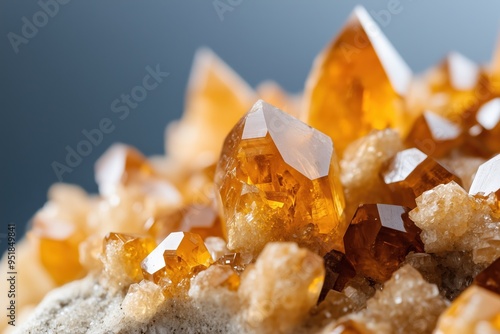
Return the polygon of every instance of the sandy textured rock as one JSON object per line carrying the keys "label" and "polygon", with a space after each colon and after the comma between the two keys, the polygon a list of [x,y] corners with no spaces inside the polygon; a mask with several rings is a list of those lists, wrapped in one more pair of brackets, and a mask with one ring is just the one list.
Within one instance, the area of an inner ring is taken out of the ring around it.
{"label": "sandy textured rock", "polygon": [[231,310],[220,307],[205,307],[199,300],[195,303],[189,299],[179,300],[169,300],[162,305],[148,323],[141,323],[127,317],[120,307],[124,296],[120,294],[109,294],[93,277],[89,276],[81,280],[70,283],[49,293],[25,324],[18,329],[16,333],[30,334],[49,333],[69,333],[73,334],[86,333],[115,333],[126,334],[145,333],[149,334],[172,333],[245,333],[239,325],[236,318],[231,316]]}

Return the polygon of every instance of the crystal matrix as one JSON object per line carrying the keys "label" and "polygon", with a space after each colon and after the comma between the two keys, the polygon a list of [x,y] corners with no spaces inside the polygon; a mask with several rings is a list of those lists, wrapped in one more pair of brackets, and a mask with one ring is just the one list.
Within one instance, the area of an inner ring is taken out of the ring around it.
{"label": "crystal matrix", "polygon": [[346,227],[343,214],[344,208],[344,198],[339,177],[339,169],[331,139],[327,136],[263,101],[258,101],[248,114],[238,122],[226,139],[221,157],[217,169],[215,181],[219,194],[218,199],[227,234],[228,249],[258,254],[268,241],[293,241],[323,254],[333,248],[343,250],[342,237]]}

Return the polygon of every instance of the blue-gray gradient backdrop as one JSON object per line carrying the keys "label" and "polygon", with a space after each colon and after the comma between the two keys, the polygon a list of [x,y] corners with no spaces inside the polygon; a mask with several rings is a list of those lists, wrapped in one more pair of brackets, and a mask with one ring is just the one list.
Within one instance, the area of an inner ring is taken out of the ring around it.
{"label": "blue-gray gradient backdrop", "polygon": [[[98,145],[71,173],[64,174],[64,182],[80,184],[91,193],[97,191],[93,176],[93,163],[111,143],[119,141],[132,144],[148,155],[162,153],[164,127],[170,121],[180,117],[183,107],[183,96],[194,52],[200,46],[210,47],[253,86],[265,79],[273,79],[292,92],[300,91],[315,56],[338,31],[356,4],[361,3],[372,13],[378,13],[384,31],[414,71],[419,72],[440,60],[448,51],[455,50],[480,63],[489,62],[500,27],[500,2],[494,0],[477,2],[473,1],[389,0],[372,1],[210,0],[202,1],[60,0],[59,8],[47,5],[51,1],[3,0],[0,4],[0,46],[1,170],[0,227],[15,222],[20,233],[34,212],[45,203],[47,188],[58,180],[51,166],[52,161],[64,162],[67,145],[74,148],[83,138],[82,130],[95,129],[104,117],[114,118],[110,108],[112,101],[142,81],[148,65],[153,67],[157,64],[170,74],[160,86],[148,94],[147,98]],[[22,30],[26,20],[32,23],[35,19],[41,27],[36,32],[25,26],[25,40]],[[52,16],[40,14],[41,6],[46,6]],[[219,14],[214,5],[227,9]],[[0,247],[5,250],[5,241],[2,237]],[[1,227],[0,236],[6,233],[6,227]],[[388,16],[388,8],[398,13]]]}

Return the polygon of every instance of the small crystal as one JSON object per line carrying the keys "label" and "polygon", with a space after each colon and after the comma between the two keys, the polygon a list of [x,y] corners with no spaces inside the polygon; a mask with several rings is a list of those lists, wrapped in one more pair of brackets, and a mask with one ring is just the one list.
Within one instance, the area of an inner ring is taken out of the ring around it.
{"label": "small crystal", "polygon": [[458,147],[461,143],[463,138],[461,134],[461,130],[459,126],[449,121],[443,117],[429,111],[425,111],[414,123],[412,128],[405,142],[408,147],[416,147],[429,156],[438,158],[446,155],[454,148]]}
{"label": "small crystal", "polygon": [[498,258],[485,269],[476,276],[474,280],[474,284],[475,284],[489,290],[494,292],[500,295],[500,258]]}
{"label": "small crystal", "polygon": [[137,283],[143,279],[141,268],[141,263],[146,257],[156,246],[154,240],[148,237],[138,237],[120,233],[110,233],[104,238],[103,251],[101,257],[104,267],[104,276],[108,283],[118,287],[127,286],[132,283]]}
{"label": "small crystal", "polygon": [[420,230],[408,217],[408,209],[400,206],[379,204],[364,204],[358,208],[344,237],[346,256],[357,272],[378,282],[383,282],[389,279],[394,271],[398,268],[410,251],[423,252],[423,245],[419,236]]}
{"label": "small crystal", "polygon": [[172,286],[174,294],[178,285],[198,271],[205,269],[212,263],[212,259],[202,239],[199,235],[188,232],[175,232],[170,234],[142,261],[141,265],[144,278],[162,286],[164,293],[169,294]]}
{"label": "small crystal", "polygon": [[461,184],[461,180],[447,169],[418,149],[416,148],[410,148],[396,154],[392,160],[381,170],[381,175],[385,183],[392,192],[393,204],[402,205],[413,209],[416,206],[415,199],[425,191],[429,190],[440,184],[444,184],[453,181]]}
{"label": "small crystal", "polygon": [[338,164],[331,139],[325,135],[263,101],[258,101],[249,113],[236,124],[226,140],[217,169],[215,180],[218,193],[218,202],[227,234],[228,248],[233,251],[257,255],[269,241],[294,241],[319,253],[325,253],[333,248],[343,250],[342,237],[346,227],[344,216],[344,198],[340,180]]}

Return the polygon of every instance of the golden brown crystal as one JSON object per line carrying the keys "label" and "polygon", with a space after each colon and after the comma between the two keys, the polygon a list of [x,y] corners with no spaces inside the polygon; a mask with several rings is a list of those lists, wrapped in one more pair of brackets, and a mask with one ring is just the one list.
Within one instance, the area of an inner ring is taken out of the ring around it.
{"label": "golden brown crystal", "polygon": [[156,244],[152,238],[135,236],[119,233],[109,233],[104,240],[103,253],[101,258],[104,265],[104,269],[108,280],[114,282],[119,286],[127,285],[133,282],[136,283],[142,280],[143,276],[141,268],[141,263],[151,251],[155,248]]}
{"label": "golden brown crystal", "polygon": [[423,252],[424,248],[419,236],[420,230],[408,217],[408,209],[402,206],[378,204],[364,204],[358,208],[344,236],[344,241],[346,256],[357,272],[378,282],[384,282],[389,279],[394,271],[399,268],[408,253],[412,251]]}
{"label": "golden brown crystal", "polygon": [[431,189],[440,184],[445,184],[449,182],[454,181],[461,184],[461,180],[455,175],[435,160],[416,148],[411,148],[398,153],[394,157],[381,172],[381,176],[386,184],[392,192],[392,203],[412,208],[416,206],[415,199],[425,191]]}
{"label": "golden brown crystal", "polygon": [[310,125],[331,136],[340,155],[349,143],[364,135],[373,129],[384,129],[389,126],[405,132],[409,116],[405,111],[402,97],[407,93],[412,74],[410,69],[363,7],[357,6],[337,38],[316,60],[306,85],[305,99],[306,105],[306,113],[305,118]]}
{"label": "golden brown crystal", "polygon": [[263,101],[258,101],[252,109],[234,128],[228,136],[216,172],[216,183],[219,205],[225,225],[229,250],[257,255],[268,241],[293,241],[323,254],[333,248],[343,250],[342,238],[346,225],[343,214],[344,208],[344,197],[339,178],[339,169],[331,139],[325,135]]}
{"label": "golden brown crystal", "polygon": [[496,293],[500,296],[500,258],[492,263],[485,269],[476,276],[474,280],[474,284],[475,284]]}
{"label": "golden brown crystal", "polygon": [[474,195],[481,194],[487,196],[494,192],[500,201],[500,155],[497,155],[484,163],[478,168],[470,189],[468,194]]}
{"label": "golden brown crystal", "polygon": [[408,136],[405,142],[408,147],[416,147],[429,156],[438,158],[446,155],[454,148],[458,147],[462,141],[462,132],[459,126],[449,121],[445,118],[429,111],[426,111],[416,119]]}
{"label": "golden brown crystal", "polygon": [[153,282],[161,286],[167,295],[175,292],[177,286],[200,270],[206,269],[213,261],[202,239],[199,235],[189,232],[174,232],[165,238],[141,263],[142,271],[144,278]]}

